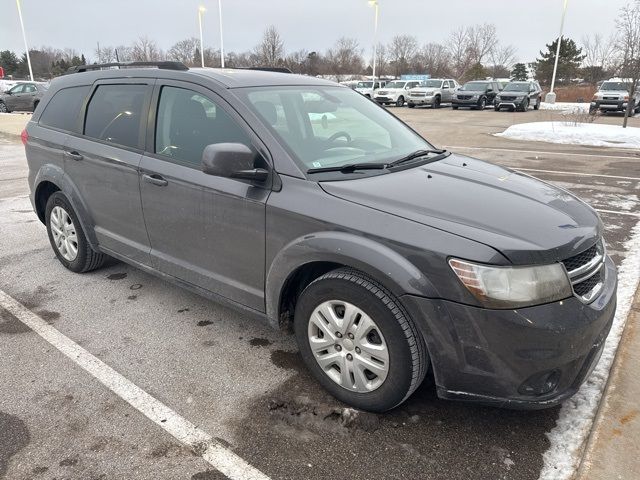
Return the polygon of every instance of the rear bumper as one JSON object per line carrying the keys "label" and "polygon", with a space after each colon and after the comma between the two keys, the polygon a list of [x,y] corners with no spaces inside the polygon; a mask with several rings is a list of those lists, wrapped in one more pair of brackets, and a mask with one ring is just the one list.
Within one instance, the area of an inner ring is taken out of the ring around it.
{"label": "rear bumper", "polygon": [[597,364],[614,317],[616,306],[617,274],[611,259],[607,258],[605,284],[601,293],[591,304],[585,305],[574,297],[558,302],[515,310],[492,310],[460,304],[444,300],[436,300],[406,295],[401,298],[424,334],[432,362],[438,394],[441,398],[469,401],[503,407],[523,409],[536,409],[554,406],[573,395]]}

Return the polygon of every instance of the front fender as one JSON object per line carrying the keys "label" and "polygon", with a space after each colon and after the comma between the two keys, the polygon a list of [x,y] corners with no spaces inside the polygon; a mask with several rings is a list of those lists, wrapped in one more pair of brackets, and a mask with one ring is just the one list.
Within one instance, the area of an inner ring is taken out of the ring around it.
{"label": "front fender", "polygon": [[[73,208],[77,216],[83,231],[91,247],[97,250],[98,244],[94,229],[95,225],[81,196],[79,190],[67,175],[65,175],[62,167],[54,164],[46,164],[39,169],[33,183],[35,187],[32,191],[32,204],[37,207],[36,201],[40,186],[45,182],[50,182],[57,186],[61,192],[65,195]],[[44,211],[41,220],[44,224]]]}
{"label": "front fender", "polygon": [[331,262],[354,268],[371,276],[397,296],[409,294],[427,297],[437,296],[436,290],[424,274],[414,265],[403,256],[386,246],[373,240],[348,233],[331,231],[308,234],[292,241],[277,254],[268,270],[265,287],[266,299],[266,312],[269,319],[276,322],[280,314],[279,309],[283,287],[290,275],[303,265],[314,262]]}

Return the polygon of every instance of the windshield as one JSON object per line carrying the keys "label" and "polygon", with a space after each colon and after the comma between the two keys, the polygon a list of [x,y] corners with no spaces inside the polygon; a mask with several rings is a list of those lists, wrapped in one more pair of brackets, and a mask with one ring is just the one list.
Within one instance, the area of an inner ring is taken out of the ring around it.
{"label": "windshield", "polygon": [[460,89],[460,90],[467,91],[482,91],[486,90],[489,84],[489,82],[467,82],[467,83],[463,85]]}
{"label": "windshield", "polygon": [[406,83],[407,82],[393,81],[391,82],[386,84],[385,88],[394,89],[401,89],[405,87]]}
{"label": "windshield", "polygon": [[513,91],[520,92],[528,92],[529,90],[529,84],[527,83],[508,83],[503,90],[505,92]]}
{"label": "windshield", "polygon": [[628,86],[626,83],[622,82],[604,82],[601,87],[600,89],[603,90],[607,90],[611,91],[615,90],[622,91],[626,91],[628,90]]}
{"label": "windshield", "polygon": [[242,99],[277,137],[303,170],[367,163],[388,163],[422,149],[434,149],[431,145],[382,108],[361,95],[349,89],[338,87],[326,87],[281,86],[277,87],[260,87],[236,90]]}
{"label": "windshield", "polygon": [[421,87],[434,88],[441,88],[442,82],[441,80],[427,80],[420,85]]}
{"label": "windshield", "polygon": [[357,88],[371,88],[372,84],[372,82],[367,82],[361,81],[360,83],[359,81],[356,87]]}

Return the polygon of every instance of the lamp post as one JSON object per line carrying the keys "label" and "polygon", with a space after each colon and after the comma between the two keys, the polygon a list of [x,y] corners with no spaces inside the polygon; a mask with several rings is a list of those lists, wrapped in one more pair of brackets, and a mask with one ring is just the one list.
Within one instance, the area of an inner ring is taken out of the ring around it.
{"label": "lamp post", "polygon": [[368,0],[369,5],[374,7],[374,37],[373,56],[372,75],[373,79],[372,86],[372,95],[375,89],[376,73],[377,42],[377,35],[378,23],[379,7],[378,0]]}
{"label": "lamp post", "polygon": [[30,76],[30,80],[34,82],[34,78],[30,58],[29,49],[27,43],[22,14],[20,0],[16,0],[20,23],[25,47],[26,55]]}
{"label": "lamp post", "polygon": [[558,64],[561,44],[562,40],[563,33],[563,29],[567,6],[568,4],[568,0],[564,0],[560,27],[560,31],[557,44],[554,66],[550,91],[545,97],[545,101],[549,103],[555,103],[556,95],[554,92],[555,83]]}
{"label": "lamp post", "polygon": [[198,9],[199,32],[200,34],[200,49],[201,61],[201,65],[204,69],[205,64],[204,63],[204,45],[203,41],[202,20],[202,16],[203,14],[206,10],[204,6],[200,6]]}
{"label": "lamp post", "polygon": [[223,37],[223,33],[222,14],[221,0],[218,0],[219,12],[219,20],[220,38],[220,42],[221,64],[221,68],[225,68],[224,57]]}

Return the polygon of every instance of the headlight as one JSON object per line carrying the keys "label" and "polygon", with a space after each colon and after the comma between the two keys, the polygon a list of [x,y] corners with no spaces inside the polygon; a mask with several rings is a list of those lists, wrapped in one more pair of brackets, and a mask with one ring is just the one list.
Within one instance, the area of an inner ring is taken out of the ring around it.
{"label": "headlight", "polygon": [[551,302],[567,298],[573,295],[569,279],[563,266],[559,263],[540,266],[514,267],[491,266],[472,263],[456,259],[450,259],[449,264],[457,276],[467,289],[485,306],[491,308],[515,308]]}
{"label": "headlight", "polygon": [[479,95],[475,94],[473,96],[472,94],[472,99],[478,99],[479,97]]}

